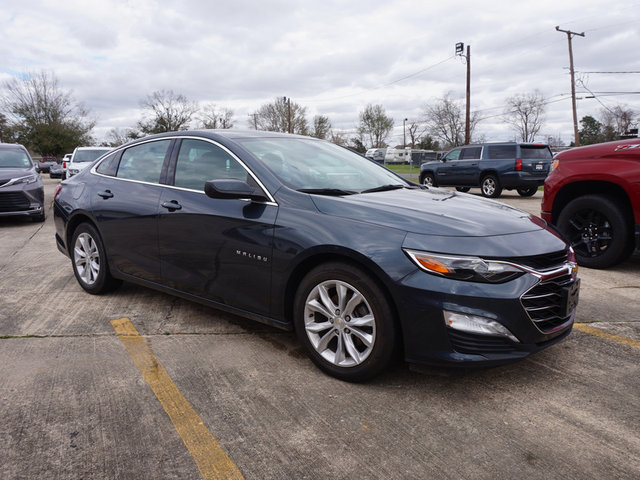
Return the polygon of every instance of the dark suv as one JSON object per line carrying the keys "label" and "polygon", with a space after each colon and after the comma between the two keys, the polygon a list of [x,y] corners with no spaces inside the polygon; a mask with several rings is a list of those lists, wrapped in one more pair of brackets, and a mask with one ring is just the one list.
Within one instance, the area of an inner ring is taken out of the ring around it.
{"label": "dark suv", "polygon": [[548,145],[510,142],[469,145],[454,148],[448,152],[438,161],[428,162],[421,165],[420,183],[430,186],[453,186],[464,193],[473,187],[480,187],[484,197],[499,197],[503,189],[511,190],[516,189],[521,196],[529,197],[535,194],[539,186],[543,185],[552,163],[552,153]]}

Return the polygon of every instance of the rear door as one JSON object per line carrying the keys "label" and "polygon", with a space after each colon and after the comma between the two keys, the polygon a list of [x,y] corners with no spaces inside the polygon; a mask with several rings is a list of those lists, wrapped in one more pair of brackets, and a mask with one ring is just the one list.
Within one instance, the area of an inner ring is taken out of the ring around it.
{"label": "rear door", "polygon": [[136,145],[107,157],[96,169],[96,174],[100,177],[95,195],[92,201],[93,212],[106,248],[111,266],[126,274],[149,281],[160,282],[161,278],[158,251],[158,204],[163,187],[160,181],[167,164],[172,140],[165,139]]}

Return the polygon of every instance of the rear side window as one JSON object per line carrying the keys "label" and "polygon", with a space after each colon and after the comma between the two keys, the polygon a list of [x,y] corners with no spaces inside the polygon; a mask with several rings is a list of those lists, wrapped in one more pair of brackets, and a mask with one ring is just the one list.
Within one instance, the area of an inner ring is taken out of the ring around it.
{"label": "rear side window", "polygon": [[487,153],[486,158],[493,159],[516,159],[516,145],[491,145],[487,147]]}
{"label": "rear side window", "polygon": [[174,186],[178,187],[204,191],[205,182],[216,179],[234,179],[247,181],[248,177],[247,171],[234,157],[218,146],[206,141],[188,139],[182,141],[175,170]]}
{"label": "rear side window", "polygon": [[96,169],[96,172],[105,175],[111,176],[115,176],[117,171],[118,165],[119,153],[113,153],[102,160]]}
{"label": "rear side window", "polygon": [[480,159],[481,155],[482,147],[470,147],[462,149],[460,159]]}
{"label": "rear side window", "polygon": [[552,159],[552,154],[548,146],[544,145],[520,145],[521,154],[521,158],[526,159]]}
{"label": "rear side window", "polygon": [[124,151],[117,172],[117,177],[127,179],[153,183],[159,183],[163,165],[171,140],[160,140],[130,147]]}

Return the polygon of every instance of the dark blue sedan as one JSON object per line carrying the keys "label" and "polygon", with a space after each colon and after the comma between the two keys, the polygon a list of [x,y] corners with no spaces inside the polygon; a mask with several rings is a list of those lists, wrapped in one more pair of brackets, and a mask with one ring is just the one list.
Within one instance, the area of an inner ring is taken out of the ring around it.
{"label": "dark blue sedan", "polygon": [[295,332],[312,360],[324,371],[343,380],[362,381],[379,373],[400,353],[410,363],[438,365],[493,365],[520,359],[565,338],[572,328],[580,286],[574,254],[560,236],[537,217],[499,203],[450,191],[413,184],[362,156],[328,142],[301,136],[252,131],[214,130],[159,134],[123,145],[58,187],[54,204],[57,247],[71,259],[73,271],[81,287],[93,295],[108,291],[124,280],[173,294]]}

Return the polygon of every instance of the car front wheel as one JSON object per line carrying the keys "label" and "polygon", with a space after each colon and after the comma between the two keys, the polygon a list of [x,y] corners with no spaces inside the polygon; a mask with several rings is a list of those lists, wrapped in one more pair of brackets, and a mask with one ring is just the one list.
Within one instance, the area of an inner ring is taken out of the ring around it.
{"label": "car front wheel", "polygon": [[586,195],[577,198],[568,203],[559,215],[557,225],[560,231],[565,234],[574,249],[579,265],[591,268],[605,268],[615,265],[623,260],[632,252],[633,246],[630,223],[626,216],[622,207],[611,197],[603,195]]}
{"label": "car front wheel", "polygon": [[390,364],[395,350],[396,334],[394,315],[385,294],[366,272],[353,265],[344,263],[328,263],[319,266],[309,272],[300,284],[295,301],[295,328],[299,340],[314,363],[325,372],[342,380],[354,382],[364,381],[378,374]]}
{"label": "car front wheel", "polygon": [[87,223],[82,223],[75,230],[72,238],[71,249],[71,259],[75,276],[78,282],[83,289],[89,293],[94,294],[98,294],[107,292],[119,286],[121,282],[115,279],[111,276],[107,262],[104,248],[99,234],[93,226]]}
{"label": "car front wheel", "polygon": [[422,176],[422,180],[421,183],[426,186],[430,187],[432,186],[436,187],[437,185],[434,178],[433,174],[429,173],[427,173]]}

